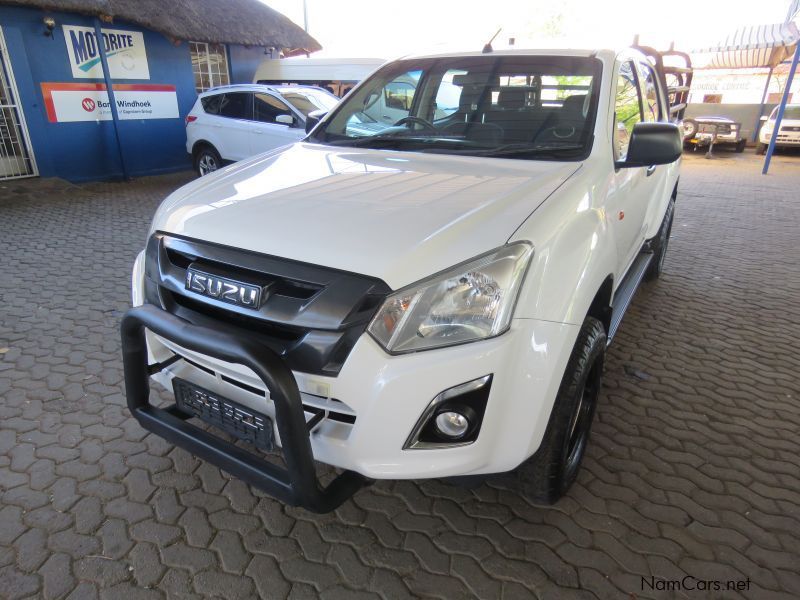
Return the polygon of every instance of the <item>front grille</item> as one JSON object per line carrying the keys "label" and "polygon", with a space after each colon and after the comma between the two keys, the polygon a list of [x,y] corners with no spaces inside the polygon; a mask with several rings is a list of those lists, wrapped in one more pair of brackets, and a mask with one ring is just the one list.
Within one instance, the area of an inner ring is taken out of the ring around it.
{"label": "front grille", "polygon": [[712,134],[716,132],[719,135],[724,135],[729,134],[733,131],[731,125],[727,124],[700,124],[698,129],[700,133],[705,133]]}
{"label": "front grille", "polygon": [[[146,263],[145,296],[147,301],[197,325],[215,326],[224,325],[228,330],[257,341],[281,355],[293,370],[336,377],[356,342],[390,290],[384,282],[378,279],[177,236],[155,233],[148,242]],[[260,286],[268,286],[269,292],[259,308],[231,304],[186,290],[185,285],[187,270],[190,266],[219,276]]]}

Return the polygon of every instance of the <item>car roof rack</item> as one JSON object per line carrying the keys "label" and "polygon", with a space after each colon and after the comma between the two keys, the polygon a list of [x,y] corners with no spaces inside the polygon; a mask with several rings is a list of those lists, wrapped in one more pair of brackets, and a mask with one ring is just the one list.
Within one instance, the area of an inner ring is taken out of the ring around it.
{"label": "car roof rack", "polygon": [[[649,46],[639,45],[639,35],[635,35],[632,47],[646,55],[654,67],[663,87],[667,92],[669,106],[670,120],[674,122],[679,122],[683,120],[688,101],[693,75],[693,68],[689,54],[674,49],[674,43],[671,43],[669,49],[665,51],[659,51]],[[670,64],[664,64],[667,57]],[[673,57],[676,61],[671,60]]]}

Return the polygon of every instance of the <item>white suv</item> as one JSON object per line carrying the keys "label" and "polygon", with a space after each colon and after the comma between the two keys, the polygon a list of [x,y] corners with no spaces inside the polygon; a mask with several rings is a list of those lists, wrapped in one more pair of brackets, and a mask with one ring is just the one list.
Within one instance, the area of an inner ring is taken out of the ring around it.
{"label": "white suv", "polygon": [[[776,147],[800,147],[800,103],[786,106],[779,133],[776,138]],[[765,153],[774,132],[779,106],[776,106],[768,117],[762,117],[763,124],[759,133],[759,140],[756,149],[756,154],[763,154]]]}
{"label": "white suv", "polygon": [[298,141],[305,136],[305,124],[308,113],[317,110],[329,111],[340,99],[326,90],[311,86],[270,86],[258,84],[219,86],[201,94],[186,118],[187,150],[191,155],[194,167],[200,176],[216,170],[226,163],[236,161]]}
{"label": "white suv", "polygon": [[[553,502],[566,492],[578,472],[598,400],[606,350],[640,282],[662,273],[674,213],[682,145],[679,126],[690,82],[667,88],[666,73],[689,78],[691,67],[669,72],[660,55],[631,50],[498,51],[411,57],[389,63],[353,89],[302,141],[230,166],[177,190],[157,209],[146,246],[133,268],[133,305],[122,321],[125,378],[130,412],[144,427],[284,501],[318,511],[332,510],[371,479],[433,478],[506,472],[529,460],[527,491],[538,501]],[[161,408],[148,401],[149,378],[174,391],[175,404]],[[317,480],[315,459],[342,470],[326,487]],[[371,111],[381,100],[400,113],[391,120]],[[286,462],[280,466],[260,453],[279,447]]]}

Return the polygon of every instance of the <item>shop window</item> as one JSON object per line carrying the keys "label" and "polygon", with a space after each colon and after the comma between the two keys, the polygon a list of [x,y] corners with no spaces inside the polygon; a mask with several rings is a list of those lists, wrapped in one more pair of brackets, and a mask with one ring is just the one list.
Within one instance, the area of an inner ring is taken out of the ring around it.
{"label": "shop window", "polygon": [[720,104],[722,101],[722,94],[705,94],[703,97],[703,103],[707,103]]}
{"label": "shop window", "polygon": [[[780,93],[769,93],[766,102],[770,104],[780,104],[782,100],[783,94],[782,92]],[[788,103],[792,103],[792,99],[793,93],[790,92],[788,98]]]}
{"label": "shop window", "polygon": [[222,85],[228,85],[230,81],[226,49],[224,44],[213,44],[202,42],[191,42],[189,43],[197,94],[203,92],[211,88]]}

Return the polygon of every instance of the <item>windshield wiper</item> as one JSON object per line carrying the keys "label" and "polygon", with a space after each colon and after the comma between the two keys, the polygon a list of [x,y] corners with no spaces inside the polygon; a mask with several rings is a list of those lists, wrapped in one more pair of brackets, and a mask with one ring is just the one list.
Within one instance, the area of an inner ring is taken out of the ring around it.
{"label": "windshield wiper", "polygon": [[475,143],[462,139],[441,137],[423,136],[410,136],[397,133],[391,133],[387,134],[381,134],[356,138],[351,138],[326,142],[326,144],[335,146],[356,147],[370,147],[375,144],[381,147],[396,146],[402,146],[408,144],[416,145],[420,147],[427,148],[435,147],[443,144],[449,147],[454,145],[460,148],[466,145],[471,145]]}
{"label": "windshield wiper", "polygon": [[387,134],[380,134],[353,138],[349,138],[325,142],[327,145],[338,146],[343,146],[360,147],[367,146],[372,142],[377,142],[382,143],[396,141],[402,139],[409,139],[398,135],[398,133],[391,133]]}
{"label": "windshield wiper", "polygon": [[473,153],[480,156],[506,156],[526,154],[543,154],[552,155],[564,151],[569,151],[584,150],[583,144],[546,144],[536,145],[515,143],[500,146],[480,152]]}

